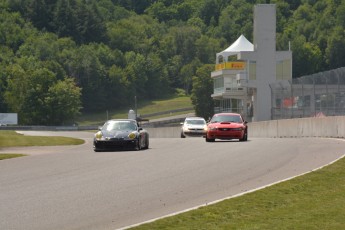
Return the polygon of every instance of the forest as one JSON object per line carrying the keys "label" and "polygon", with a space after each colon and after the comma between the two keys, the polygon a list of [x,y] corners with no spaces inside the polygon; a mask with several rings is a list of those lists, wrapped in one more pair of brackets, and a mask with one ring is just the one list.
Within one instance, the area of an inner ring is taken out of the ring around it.
{"label": "forest", "polygon": [[66,124],[82,113],[118,108],[128,105],[133,99],[134,95],[143,100],[150,100],[167,97],[179,91],[191,96],[193,103],[196,107],[211,99],[208,93],[212,88],[210,74],[215,63],[216,54],[229,46],[242,34],[250,41],[253,42],[253,8],[255,4],[276,4],[277,12],[277,50],[286,50],[290,47],[293,53],[293,78],[345,66],[345,1],[338,0],[207,0],[40,0],[0,0],[0,113],[13,112],[19,114],[19,124],[42,125],[57,125]]}

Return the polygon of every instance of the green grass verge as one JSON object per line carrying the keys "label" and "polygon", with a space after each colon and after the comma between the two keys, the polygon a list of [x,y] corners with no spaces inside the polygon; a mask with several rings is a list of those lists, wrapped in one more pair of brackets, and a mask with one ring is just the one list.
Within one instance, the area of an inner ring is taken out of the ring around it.
{"label": "green grass verge", "polygon": [[14,131],[6,131],[2,130],[1,132],[0,130],[0,147],[4,147],[25,146],[44,146],[65,145],[76,145],[83,144],[84,140],[74,138],[64,137],[53,136],[53,137],[31,136],[25,136],[21,134],[19,134]]}
{"label": "green grass verge", "polygon": [[252,230],[256,229],[303,230],[317,230],[324,229],[341,230],[345,229],[345,159],[343,158],[335,163],[322,169],[264,189],[238,197],[226,200],[216,204],[207,206],[175,216],[166,218],[150,223],[139,226],[131,229],[160,229],[189,229],[208,229],[231,229]]}
{"label": "green grass verge", "polygon": [[10,154],[12,153],[5,154],[1,154],[0,152],[0,160],[2,160],[14,158],[18,157],[27,156],[24,154]]}
{"label": "green grass verge", "polygon": [[[25,136],[21,134],[19,134],[14,131],[2,131],[4,130],[0,131],[0,148],[3,147],[29,146],[45,146],[68,145],[76,145],[83,144],[84,140],[74,138],[62,137],[53,137],[31,136]],[[27,156],[24,154],[0,153],[0,160],[8,159],[18,157]]]}
{"label": "green grass verge", "polygon": [[[152,114],[154,113],[168,111],[185,108],[192,108],[193,106],[190,97],[186,96],[181,96],[179,97],[171,97],[173,98],[159,100],[138,102],[137,110],[138,114],[142,116],[146,114]],[[108,119],[113,119],[128,118],[128,111],[136,108],[128,106],[128,108],[124,108],[116,110],[102,111],[103,112],[85,114],[81,115],[76,121],[79,125],[101,125]],[[190,111],[180,112],[168,114],[172,116],[187,113],[194,112],[193,110]],[[156,116],[148,117],[148,119],[158,118],[167,116],[166,114],[161,116]]]}

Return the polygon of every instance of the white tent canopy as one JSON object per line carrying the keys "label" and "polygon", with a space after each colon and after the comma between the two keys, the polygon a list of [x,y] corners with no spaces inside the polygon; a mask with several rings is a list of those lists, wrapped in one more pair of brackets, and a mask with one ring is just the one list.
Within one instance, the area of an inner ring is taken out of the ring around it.
{"label": "white tent canopy", "polygon": [[233,55],[237,54],[242,51],[254,51],[254,47],[252,43],[247,40],[244,35],[241,35],[235,42],[226,49],[216,55],[217,59],[216,61],[218,65],[220,63],[219,61],[220,57],[225,63],[227,61],[228,57]]}

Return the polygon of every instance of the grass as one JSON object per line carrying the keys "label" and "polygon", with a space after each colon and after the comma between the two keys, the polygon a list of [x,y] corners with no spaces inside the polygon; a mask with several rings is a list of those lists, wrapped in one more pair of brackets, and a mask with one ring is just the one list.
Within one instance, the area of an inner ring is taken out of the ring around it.
{"label": "grass", "polygon": [[301,230],[314,230],[325,229],[340,230],[345,229],[345,166],[345,159],[343,158],[335,163],[322,169],[264,189],[238,197],[226,200],[219,203],[207,206],[191,211],[132,228],[137,230],[172,229],[184,229],[188,230],[195,229],[223,229],[229,230],[233,229],[250,230],[258,229]]}
{"label": "grass", "polygon": [[[76,145],[83,144],[84,140],[74,138],[62,137],[52,137],[30,136],[25,136],[21,134],[19,134],[14,131],[0,131],[0,148],[3,147],[27,146],[45,146],[68,145]],[[9,154],[11,153],[1,154],[0,152],[0,160],[14,158],[14,157],[18,157],[25,156],[24,154]]]}
{"label": "grass", "polygon": [[[24,136],[13,131],[0,131],[0,147],[27,146],[40,146],[63,145],[74,145],[81,144],[85,141],[78,139],[63,137],[46,137],[28,136]],[[138,114],[144,115],[147,114],[153,114],[159,112],[166,112],[178,109],[189,108],[193,107],[190,97],[184,95],[180,96],[176,95],[168,99],[164,99],[152,101],[138,101]],[[79,125],[102,125],[105,120],[114,118],[127,118],[129,109],[135,109],[133,108],[129,107],[116,110],[105,111],[100,113],[85,114],[76,120]],[[23,154],[0,154],[0,159],[8,159],[10,158],[24,156]],[[169,113],[169,116],[177,115],[181,114],[195,112],[191,109],[190,111],[177,112],[173,112]],[[163,117],[168,115],[153,115],[144,118],[151,119]]]}
{"label": "grass", "polygon": [[25,136],[21,134],[19,134],[14,131],[0,131],[0,137],[1,141],[0,143],[0,147],[4,147],[25,146],[44,146],[65,145],[76,145],[83,144],[84,140],[73,138],[65,137],[51,136],[53,137],[37,136]]}
{"label": "grass", "polygon": [[13,153],[3,154],[0,153],[0,160],[2,160],[14,158],[18,157],[27,156],[24,154],[13,154],[15,153],[11,154]]}
{"label": "grass", "polygon": [[[186,96],[182,96],[178,97],[171,97],[173,98],[159,100],[138,102],[137,111],[138,115],[144,116],[144,115],[157,113],[158,112],[166,112],[178,109],[187,108],[192,108],[193,106],[190,97]],[[136,108],[128,106],[130,107],[114,110],[104,111],[96,113],[85,114],[79,117],[76,122],[80,125],[102,125],[106,120],[110,119],[127,118],[128,116],[128,111]],[[189,111],[170,113],[169,116],[177,115],[187,113],[194,112],[192,109]],[[152,116],[144,117],[150,119],[159,118],[167,115],[156,116]]]}

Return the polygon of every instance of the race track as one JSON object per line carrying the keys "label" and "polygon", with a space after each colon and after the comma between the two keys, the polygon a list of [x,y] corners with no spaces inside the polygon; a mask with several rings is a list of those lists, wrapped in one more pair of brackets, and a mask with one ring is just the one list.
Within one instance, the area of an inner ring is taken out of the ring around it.
{"label": "race track", "polygon": [[0,161],[0,229],[13,230],[50,230],[91,229],[95,230],[120,228],[204,204],[250,190],[310,171],[335,160],[344,155],[345,142],[341,140],[314,138],[286,138],[282,139],[262,138],[249,138],[249,142],[224,141],[207,144],[203,138],[151,138],[149,150],[135,151],[93,152],[91,143],[93,134],[86,132],[23,132],[32,135],[53,135],[78,136],[86,140],[85,144],[78,146],[35,147],[0,149],[0,152],[15,153],[26,153],[30,156]]}

